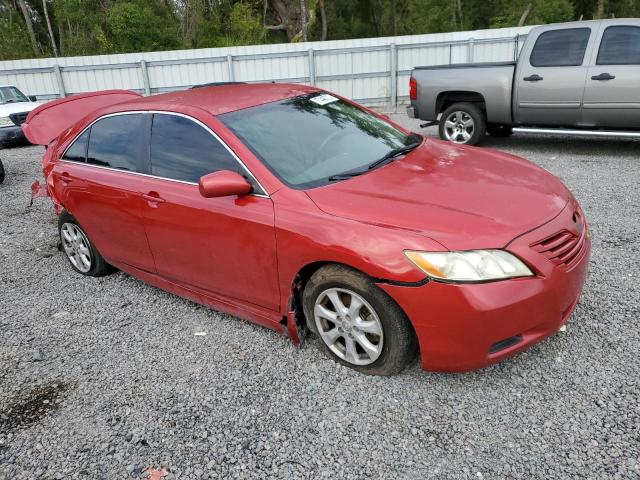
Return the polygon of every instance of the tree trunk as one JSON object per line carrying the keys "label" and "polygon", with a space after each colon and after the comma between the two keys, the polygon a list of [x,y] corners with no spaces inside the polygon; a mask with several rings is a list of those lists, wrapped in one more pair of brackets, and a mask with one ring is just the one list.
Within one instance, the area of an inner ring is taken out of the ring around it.
{"label": "tree trunk", "polygon": [[58,24],[57,25],[58,29],[59,45],[60,54],[64,56],[65,52],[64,41],[64,31],[63,22],[60,20],[58,20]]}
{"label": "tree trunk", "polygon": [[593,18],[600,19],[604,18],[605,2],[605,0],[598,0],[597,5],[597,9],[596,14]]}
{"label": "tree trunk", "polygon": [[319,0],[319,4],[321,20],[321,26],[322,30],[321,35],[321,40],[324,41],[327,39],[328,30],[326,13],[325,8],[324,0]]}
{"label": "tree trunk", "polygon": [[308,39],[307,30],[308,20],[307,16],[306,3],[305,5],[306,0],[300,0],[300,21],[302,36],[303,41],[306,42]]}
{"label": "tree trunk", "polygon": [[55,39],[48,12],[46,0],[42,0],[43,8],[47,26],[49,35],[54,56],[57,57],[59,56],[58,51],[56,44]]}
{"label": "tree trunk", "polygon": [[518,23],[519,28],[520,27],[524,25],[533,8],[533,4],[529,3],[522,15]]}
{"label": "tree trunk", "polygon": [[24,17],[29,37],[33,50],[36,55],[39,55],[40,51],[38,43],[36,39],[31,16],[26,4],[24,0],[17,0]]}
{"label": "tree trunk", "polygon": [[396,0],[392,0],[391,2],[391,6],[392,12],[391,11],[392,19],[392,25],[393,35],[397,37],[397,26],[396,5]]}
{"label": "tree trunk", "polygon": [[463,9],[462,4],[462,0],[457,0],[457,6],[459,19],[460,25],[460,30],[463,30],[464,28]]}

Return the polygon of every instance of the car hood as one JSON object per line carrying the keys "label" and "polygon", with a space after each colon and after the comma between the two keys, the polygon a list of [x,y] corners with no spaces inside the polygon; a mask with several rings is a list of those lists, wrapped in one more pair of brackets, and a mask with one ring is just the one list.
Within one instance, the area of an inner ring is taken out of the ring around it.
{"label": "car hood", "polygon": [[37,107],[42,103],[38,102],[19,102],[13,103],[0,104],[0,117],[7,116],[14,113],[29,112]]}
{"label": "car hood", "polygon": [[404,157],[364,175],[306,191],[307,195],[325,213],[367,223],[416,232],[427,236],[451,250],[461,250],[504,247],[516,237],[551,220],[563,210],[571,195],[558,179],[546,171],[521,158],[489,149],[461,146],[429,139],[420,147]]}

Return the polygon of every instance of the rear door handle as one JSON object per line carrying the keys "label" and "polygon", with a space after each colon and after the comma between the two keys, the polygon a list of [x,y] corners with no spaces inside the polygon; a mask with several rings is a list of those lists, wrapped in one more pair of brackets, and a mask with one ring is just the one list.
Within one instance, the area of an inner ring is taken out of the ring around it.
{"label": "rear door handle", "polygon": [[158,193],[154,191],[152,191],[146,194],[142,194],[142,198],[146,200],[151,207],[156,208],[158,203],[161,203],[165,201],[164,199],[160,197]]}
{"label": "rear door handle", "polygon": [[615,76],[611,75],[608,73],[601,73],[601,74],[593,76],[590,78],[593,80],[603,81],[615,79]]}
{"label": "rear door handle", "polygon": [[69,183],[73,180],[72,179],[68,172],[63,172],[60,176],[60,180],[64,183]]}
{"label": "rear door handle", "polygon": [[524,81],[533,82],[535,82],[543,80],[543,77],[540,76],[536,74],[534,74],[523,78]]}

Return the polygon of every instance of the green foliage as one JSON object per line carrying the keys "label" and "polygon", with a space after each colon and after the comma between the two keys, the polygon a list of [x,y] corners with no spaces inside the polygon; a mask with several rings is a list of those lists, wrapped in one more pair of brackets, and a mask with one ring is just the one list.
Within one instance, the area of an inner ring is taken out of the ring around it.
{"label": "green foliage", "polygon": [[[284,13],[275,8],[276,0],[268,0],[267,19],[263,18],[263,0],[47,0],[26,0],[36,39],[38,55],[52,56],[51,40],[46,24],[43,5],[47,6],[55,41],[62,55],[67,56],[142,51],[258,44],[301,39],[301,28],[300,0],[277,0],[286,7]],[[525,21],[526,25],[568,21],[577,19],[636,17],[640,16],[640,0],[324,0],[329,40],[339,39],[429,33],[516,26],[530,3],[531,9]],[[28,58],[35,55],[30,43],[24,17],[15,0],[0,0],[0,59]],[[306,10],[314,16],[308,23],[308,40],[319,40],[322,34],[320,0],[305,0]],[[263,25],[275,26],[288,20],[288,30],[274,28],[266,29]],[[280,16],[289,13],[284,21]]]}
{"label": "green foliage", "polygon": [[23,25],[19,18],[9,12],[0,12],[0,30],[1,34],[0,49],[0,60],[6,60],[24,58],[33,55],[29,42],[27,34]]}
{"label": "green foliage", "polygon": [[235,4],[222,6],[210,13],[200,25],[198,32],[198,47],[219,47],[226,46],[259,44],[267,42],[267,33],[263,27],[261,14],[257,12],[255,7],[247,2],[236,2]]}
{"label": "green foliage", "polygon": [[177,35],[177,29],[171,20],[166,9],[162,9],[158,2],[149,6],[149,2],[130,0],[132,1],[117,1],[108,11],[106,17],[106,25],[110,34],[103,48],[120,53],[176,48],[180,46]]}
{"label": "green foliage", "polygon": [[504,4],[490,18],[488,28],[494,28],[511,27],[518,24],[520,18],[527,8],[531,3],[531,10],[525,21],[524,25],[536,25],[548,23],[568,22],[574,19],[574,7],[570,0],[516,0]]}

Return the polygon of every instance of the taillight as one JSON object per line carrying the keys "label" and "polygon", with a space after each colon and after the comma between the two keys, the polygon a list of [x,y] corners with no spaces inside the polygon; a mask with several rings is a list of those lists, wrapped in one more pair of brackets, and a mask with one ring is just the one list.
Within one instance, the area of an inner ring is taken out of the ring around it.
{"label": "taillight", "polygon": [[417,100],[418,95],[418,91],[417,80],[411,76],[409,84],[409,94],[410,100]]}

